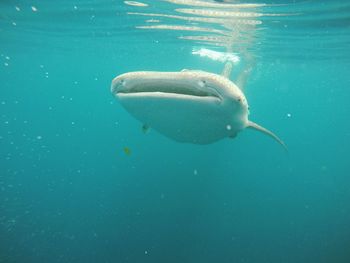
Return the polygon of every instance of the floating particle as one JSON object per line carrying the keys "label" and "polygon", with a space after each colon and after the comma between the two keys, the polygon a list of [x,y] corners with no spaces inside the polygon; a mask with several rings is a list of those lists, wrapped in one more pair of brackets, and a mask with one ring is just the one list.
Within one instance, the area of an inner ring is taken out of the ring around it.
{"label": "floating particle", "polygon": [[31,6],[31,8],[33,12],[37,12],[38,10],[35,6]]}
{"label": "floating particle", "polygon": [[44,68],[44,65],[40,65],[40,68]]}
{"label": "floating particle", "polygon": [[194,175],[197,175],[198,173],[199,172],[195,169],[193,172]]}
{"label": "floating particle", "polygon": [[9,66],[9,64],[5,62],[4,65],[5,66]]}
{"label": "floating particle", "polygon": [[16,22],[12,22],[12,25],[15,26],[17,25]]}
{"label": "floating particle", "polygon": [[17,6],[15,6],[15,9],[18,11],[22,10]]}
{"label": "floating particle", "polygon": [[40,136],[39,134],[36,138],[39,140],[43,139],[42,138],[41,134]]}
{"label": "floating particle", "polygon": [[288,119],[289,118],[292,116],[289,112],[287,115]]}
{"label": "floating particle", "polygon": [[148,251],[146,249],[144,253],[145,253],[146,256],[148,253]]}
{"label": "floating particle", "polygon": [[73,7],[75,11],[76,10],[79,8],[76,6]]}
{"label": "floating particle", "polygon": [[1,104],[4,105],[7,103],[4,101],[2,101]]}
{"label": "floating particle", "polygon": [[231,125],[227,125],[226,128],[227,130],[231,130],[232,129]]}
{"label": "floating particle", "polygon": [[5,57],[6,60],[10,60],[10,57],[8,56]]}

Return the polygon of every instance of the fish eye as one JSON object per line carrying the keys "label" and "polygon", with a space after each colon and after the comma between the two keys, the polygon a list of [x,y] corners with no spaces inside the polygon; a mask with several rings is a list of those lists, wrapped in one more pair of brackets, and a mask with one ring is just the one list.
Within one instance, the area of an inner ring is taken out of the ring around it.
{"label": "fish eye", "polygon": [[207,82],[204,80],[200,80],[199,83],[200,86],[202,87],[206,86]]}

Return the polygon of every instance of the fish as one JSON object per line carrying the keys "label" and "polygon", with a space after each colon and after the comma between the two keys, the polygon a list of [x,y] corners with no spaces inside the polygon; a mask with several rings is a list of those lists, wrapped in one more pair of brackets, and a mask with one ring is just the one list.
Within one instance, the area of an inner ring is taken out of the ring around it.
{"label": "fish", "polygon": [[129,147],[124,147],[123,150],[125,154],[129,156],[131,153],[131,151]]}
{"label": "fish", "polygon": [[125,109],[140,122],[145,123],[150,127],[169,138],[179,142],[197,144],[210,144],[225,138],[235,138],[237,134],[247,128],[253,129],[271,137],[286,149],[285,143],[271,131],[248,119],[249,113],[249,108],[247,100],[242,90],[229,79],[224,76],[200,70],[185,70],[174,72],[144,71],[135,71],[122,74],[114,78],[111,85],[111,92]]}

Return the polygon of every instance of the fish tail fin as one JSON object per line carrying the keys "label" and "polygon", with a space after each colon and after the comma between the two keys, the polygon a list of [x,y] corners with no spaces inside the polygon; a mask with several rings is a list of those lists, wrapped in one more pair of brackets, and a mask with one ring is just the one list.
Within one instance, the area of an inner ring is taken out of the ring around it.
{"label": "fish tail fin", "polygon": [[272,132],[265,128],[251,121],[248,121],[248,123],[247,127],[261,132],[271,137],[276,141],[284,148],[287,153],[288,151],[288,150],[284,142],[276,135]]}

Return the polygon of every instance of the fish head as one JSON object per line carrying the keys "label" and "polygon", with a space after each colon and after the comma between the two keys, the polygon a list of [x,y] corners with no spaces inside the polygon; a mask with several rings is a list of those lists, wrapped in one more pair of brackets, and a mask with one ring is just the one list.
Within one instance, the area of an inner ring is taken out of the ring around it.
{"label": "fish head", "polygon": [[158,72],[150,71],[130,72],[117,76],[112,82],[111,91],[125,108],[130,113],[142,122],[170,137],[178,141],[197,143],[209,143],[225,137],[234,136],[241,130],[246,127],[248,120],[248,106],[246,98],[239,88],[232,82],[226,78],[219,75],[202,71],[186,71],[177,72]]}

